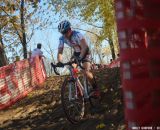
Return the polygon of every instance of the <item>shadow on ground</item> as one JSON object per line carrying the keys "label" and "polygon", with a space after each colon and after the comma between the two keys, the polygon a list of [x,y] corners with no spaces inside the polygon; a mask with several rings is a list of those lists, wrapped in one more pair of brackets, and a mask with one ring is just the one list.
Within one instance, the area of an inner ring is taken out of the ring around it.
{"label": "shadow on ground", "polygon": [[83,121],[76,125],[72,125],[67,121],[63,112],[60,100],[60,86],[65,77],[52,77],[48,78],[43,88],[39,88],[32,92],[25,98],[6,110],[0,111],[0,130],[96,130],[96,128],[99,124],[104,124],[104,128],[97,128],[103,130],[124,130],[125,128],[124,122],[123,107],[121,91],[120,87],[119,68],[115,68],[113,69],[107,69],[97,70],[93,72],[96,76],[97,81],[102,93],[102,101],[101,99],[102,104],[100,110],[96,111],[88,105],[89,109],[87,112],[86,117]]}

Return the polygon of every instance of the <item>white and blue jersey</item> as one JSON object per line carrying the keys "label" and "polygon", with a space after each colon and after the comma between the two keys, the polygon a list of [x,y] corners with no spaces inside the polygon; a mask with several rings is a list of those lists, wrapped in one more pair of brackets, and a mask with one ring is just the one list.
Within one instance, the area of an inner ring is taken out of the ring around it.
{"label": "white and blue jersey", "polygon": [[[59,44],[58,49],[62,49],[63,51],[64,45],[65,44],[66,44],[74,49],[74,54],[77,53],[79,53],[80,55],[81,50],[80,43],[82,39],[86,39],[84,37],[80,32],[76,31],[72,31],[72,35],[70,40],[66,38],[63,36],[62,35],[59,39]],[[90,53],[88,49],[84,57],[84,60],[89,61],[90,61]]]}
{"label": "white and blue jersey", "polygon": [[59,47],[57,48],[61,49],[65,48],[64,47],[65,42],[68,46],[73,47],[74,51],[76,52],[80,52],[81,50],[80,46],[80,42],[83,38],[84,40],[84,37],[81,33],[77,31],[73,31],[72,34],[71,39],[69,40],[67,39],[63,36],[62,35],[59,39]]}

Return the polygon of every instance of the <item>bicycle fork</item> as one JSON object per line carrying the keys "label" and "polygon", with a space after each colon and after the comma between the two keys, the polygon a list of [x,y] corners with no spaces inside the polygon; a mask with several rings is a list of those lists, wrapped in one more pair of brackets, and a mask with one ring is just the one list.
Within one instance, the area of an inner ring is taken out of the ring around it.
{"label": "bicycle fork", "polygon": [[78,87],[81,87],[79,89],[81,90],[82,96],[84,96],[85,99],[88,99],[89,97],[87,87],[87,83],[86,76],[84,76],[83,79],[84,82],[83,85],[81,83],[78,77],[78,80],[77,78]]}
{"label": "bicycle fork", "polygon": [[[68,87],[69,91],[69,96],[68,94],[69,98],[69,102],[70,101],[77,99],[78,99],[78,94],[81,94],[79,95],[83,96],[83,93],[81,88],[79,88],[78,83],[79,82],[75,82],[74,86],[73,86],[71,85],[73,84],[69,83],[69,89]],[[73,91],[73,87],[74,87],[75,91],[74,93]],[[80,93],[78,93],[78,92],[79,92]]]}
{"label": "bicycle fork", "polygon": [[73,90],[72,86],[73,87],[71,83],[69,85],[69,101],[76,99],[77,99],[79,94],[80,94],[80,96],[85,98],[86,99],[90,98],[89,97],[88,91],[87,88],[87,81],[85,75],[83,78],[84,84],[83,82],[84,86],[82,85],[78,77],[74,85],[75,89],[75,93],[71,92],[73,91],[72,88]]}
{"label": "bicycle fork", "polygon": [[[69,89],[68,87],[69,91],[69,96],[68,94],[69,98],[69,101],[73,100],[78,99],[78,95],[79,96],[83,97],[84,95],[84,89],[80,81],[79,80],[78,78],[77,80],[74,85],[74,86],[71,85],[73,84],[69,83]],[[74,88],[75,92],[73,92],[73,86]]]}

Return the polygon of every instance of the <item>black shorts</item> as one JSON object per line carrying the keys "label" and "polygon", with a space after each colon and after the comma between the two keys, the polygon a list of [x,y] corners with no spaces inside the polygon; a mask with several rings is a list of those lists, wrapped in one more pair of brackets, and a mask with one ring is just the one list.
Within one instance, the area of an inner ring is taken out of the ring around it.
{"label": "black shorts", "polygon": [[[89,57],[91,57],[90,53],[89,48],[88,48],[83,58],[82,59],[82,63],[87,62],[91,62],[91,58]],[[80,56],[80,52],[74,52],[74,54],[73,55],[77,57]]]}

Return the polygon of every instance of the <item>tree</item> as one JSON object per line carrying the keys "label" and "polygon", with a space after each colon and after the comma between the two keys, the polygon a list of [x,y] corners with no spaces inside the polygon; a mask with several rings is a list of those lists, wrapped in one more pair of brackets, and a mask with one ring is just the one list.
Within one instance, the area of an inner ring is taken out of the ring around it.
{"label": "tree", "polygon": [[[96,32],[100,31],[99,30],[92,28],[92,29],[88,29],[89,31],[87,32],[86,33],[87,40],[89,37],[89,42],[87,43],[91,43],[90,47],[92,56],[92,59],[94,60],[94,57],[94,56],[98,55],[100,63],[104,62],[102,61],[101,52],[101,43],[99,43],[98,36],[97,37]],[[90,34],[90,30],[92,30],[93,33],[91,33]],[[95,62],[95,61],[92,61],[94,62]]]}
{"label": "tree", "polygon": [[[47,13],[50,11],[45,8],[45,10],[42,6],[38,6],[40,1],[41,0],[22,0],[12,1],[6,0],[5,2],[4,0],[0,6],[0,11],[4,17],[1,18],[3,19],[7,19],[7,21],[5,25],[1,28],[2,30],[2,34],[4,38],[4,43],[8,44],[10,44],[5,46],[11,46],[15,44],[18,45],[22,45],[23,55],[24,58],[27,58],[27,45],[31,39],[33,35],[35,30],[40,29],[41,29],[47,25],[48,24],[49,25],[53,24],[48,22],[50,22],[49,20],[45,18],[43,19],[42,17],[46,16],[42,14]],[[44,3],[45,4],[46,0]],[[14,36],[14,40],[13,38]]]}
{"label": "tree", "polygon": [[3,39],[1,33],[1,28],[0,30],[0,67],[4,66],[8,64],[8,62],[5,52],[4,48]]}
{"label": "tree", "polygon": [[108,40],[109,43],[112,56],[113,59],[115,59],[115,50],[114,45],[117,44],[118,44],[116,38],[117,40],[116,26],[115,19],[114,4],[114,0],[74,0],[62,0],[60,1],[52,0],[54,4],[53,5],[58,7],[58,11],[61,11],[63,15],[65,11],[71,18],[77,18],[81,21],[84,21],[90,25],[96,28],[101,29],[100,33],[98,37],[100,41],[107,40]]}
{"label": "tree", "polygon": [[5,53],[3,39],[2,33],[2,29],[6,24],[5,20],[6,22],[6,17],[4,16],[2,16],[2,10],[0,10],[0,67],[1,67],[8,64],[8,61]]}
{"label": "tree", "polygon": [[[3,21],[6,20],[5,25],[4,23],[2,27],[1,25],[1,30],[5,29],[2,34],[5,35],[5,34],[10,35],[10,37],[12,40],[16,33],[17,37],[18,35],[19,40],[21,43],[23,47],[23,50],[24,58],[27,58],[27,44],[26,39],[25,18],[25,8],[24,4],[25,4],[24,0],[11,1],[6,0],[5,2],[4,0],[0,7],[1,16],[3,16],[2,19]],[[17,40],[16,37],[15,39]],[[7,37],[9,37],[8,35]]]}
{"label": "tree", "polygon": [[21,30],[22,36],[20,38],[23,48],[23,54],[24,58],[27,58],[27,48],[26,35],[25,27],[24,18],[24,0],[21,0],[20,7],[20,16],[21,26]]}

